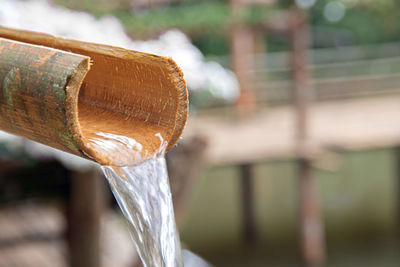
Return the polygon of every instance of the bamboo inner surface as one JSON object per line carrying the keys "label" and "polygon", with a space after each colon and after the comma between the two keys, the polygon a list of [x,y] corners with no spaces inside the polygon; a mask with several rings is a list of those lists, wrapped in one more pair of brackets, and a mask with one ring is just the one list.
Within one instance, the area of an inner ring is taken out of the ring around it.
{"label": "bamboo inner surface", "polygon": [[[181,71],[172,59],[111,46],[90,43],[52,36],[50,35],[0,27],[0,37],[28,43],[50,47],[90,57],[91,65],[81,86],[75,91],[71,89],[67,98],[67,119],[70,123],[76,142],[86,156],[95,160],[104,165],[126,165],[138,163],[158,150],[161,144],[159,134],[168,142],[167,151],[174,145],[180,136],[186,123],[188,107],[186,85]],[[90,144],[103,133],[109,133],[130,138],[141,144],[143,148],[133,159],[121,157],[120,153],[107,153],[98,147]]]}

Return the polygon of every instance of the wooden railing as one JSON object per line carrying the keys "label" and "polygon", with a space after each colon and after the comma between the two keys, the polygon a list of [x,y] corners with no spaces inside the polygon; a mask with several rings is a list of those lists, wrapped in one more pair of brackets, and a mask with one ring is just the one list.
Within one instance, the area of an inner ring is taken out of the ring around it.
{"label": "wooden railing", "polygon": [[[321,101],[344,98],[369,96],[387,94],[400,93],[400,46],[397,42],[387,44],[375,45],[360,47],[352,47],[308,50],[312,64],[310,68],[313,77],[314,101]],[[291,73],[289,65],[289,53],[285,52],[277,52],[279,53],[257,54],[254,60],[255,64],[254,69],[249,71],[255,78],[253,88],[258,104],[266,103],[270,105],[285,104],[290,103],[292,86],[291,79]],[[229,67],[229,56],[211,58],[226,67]]]}

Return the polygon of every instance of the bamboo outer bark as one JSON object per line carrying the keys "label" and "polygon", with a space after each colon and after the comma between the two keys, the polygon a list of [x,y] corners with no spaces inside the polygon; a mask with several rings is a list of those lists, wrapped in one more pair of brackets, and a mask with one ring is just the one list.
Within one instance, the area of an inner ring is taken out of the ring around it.
{"label": "bamboo outer bark", "polygon": [[67,118],[67,109],[74,108],[70,95],[77,95],[70,91],[78,90],[83,78],[89,69],[89,58],[79,55],[53,49],[35,46],[0,38],[0,76],[1,86],[0,109],[0,128],[10,133],[22,136],[77,155],[81,153],[73,135],[73,130]]}

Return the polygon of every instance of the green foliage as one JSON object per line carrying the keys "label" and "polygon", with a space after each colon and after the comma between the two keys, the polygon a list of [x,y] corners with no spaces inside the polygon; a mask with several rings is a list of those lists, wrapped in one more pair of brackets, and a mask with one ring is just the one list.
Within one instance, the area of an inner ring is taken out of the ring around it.
{"label": "green foliage", "polygon": [[295,1],[293,0],[279,0],[278,2],[279,6],[283,8],[287,8],[291,7],[295,5]]}
{"label": "green foliage", "polygon": [[120,19],[125,25],[128,32],[140,36],[149,35],[153,32],[157,32],[171,28],[178,28],[188,33],[196,35],[201,34],[220,33],[224,33],[229,25],[236,22],[245,23],[258,23],[266,20],[274,9],[273,7],[251,7],[244,9],[239,18],[232,18],[229,3],[228,1],[191,1],[179,2],[163,7],[163,6],[146,10],[132,11],[127,0],[112,1],[110,0],[53,0],[58,4],[66,6],[70,8],[88,11],[97,16],[108,14],[114,15]]}
{"label": "green foliage", "polygon": [[216,2],[214,3],[204,2],[206,3],[191,3],[172,7],[153,9],[140,13],[122,12],[113,13],[126,25],[128,32],[144,33],[154,31],[164,30],[170,28],[179,28],[187,32],[193,31],[198,32],[204,30],[214,30],[223,27],[229,19],[229,10],[227,5]]}
{"label": "green foliage", "polygon": [[99,16],[110,13],[119,11],[130,10],[130,4],[131,0],[116,0],[118,1],[112,0],[52,0],[56,4],[61,5],[72,9],[85,11],[89,12],[97,16]]}
{"label": "green foliage", "polygon": [[[335,29],[346,30],[352,33],[357,44],[361,45],[366,44],[386,42],[390,42],[399,40],[400,30],[400,3],[394,0],[381,0],[377,1],[367,0],[362,1],[346,0],[319,0],[310,11],[311,22],[313,26],[322,27],[327,27]],[[335,1],[343,3],[346,8],[346,13],[342,20],[335,23],[329,22],[324,16],[324,9],[326,4]]]}
{"label": "green foliage", "polygon": [[270,7],[265,7],[259,8],[251,7],[244,10],[239,18],[235,18],[231,16],[230,8],[228,4],[222,2],[210,1],[203,1],[201,2],[190,2],[185,4],[169,6],[171,7],[152,9],[141,13],[121,12],[114,13],[126,26],[128,32],[134,32],[138,34],[165,30],[169,28],[178,28],[194,36],[198,35],[223,34],[229,29],[230,25],[234,23],[243,23],[252,24],[262,22],[267,20],[274,8]]}
{"label": "green foliage", "polygon": [[193,38],[193,44],[201,50],[204,54],[209,55],[214,55],[221,56],[226,55],[229,50],[229,38],[227,34],[213,34],[209,31],[201,35],[197,35],[196,38]]}

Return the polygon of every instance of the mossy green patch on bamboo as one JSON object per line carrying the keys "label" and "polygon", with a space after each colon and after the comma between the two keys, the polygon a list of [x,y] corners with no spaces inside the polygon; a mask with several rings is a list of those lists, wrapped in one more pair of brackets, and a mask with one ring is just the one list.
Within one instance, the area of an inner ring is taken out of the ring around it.
{"label": "mossy green patch on bamboo", "polygon": [[3,82],[3,96],[5,101],[8,106],[13,107],[14,107],[14,104],[13,99],[15,95],[16,91],[17,93],[21,87],[21,78],[19,69],[15,67],[13,67],[7,74],[4,79]]}

